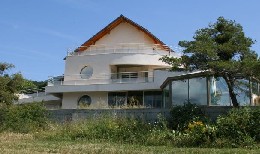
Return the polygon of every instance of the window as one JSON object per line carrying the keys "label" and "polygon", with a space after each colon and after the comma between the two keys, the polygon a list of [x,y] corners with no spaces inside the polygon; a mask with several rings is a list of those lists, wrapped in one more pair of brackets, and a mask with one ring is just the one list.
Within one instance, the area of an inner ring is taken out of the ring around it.
{"label": "window", "polygon": [[82,68],[80,74],[81,78],[84,79],[88,79],[92,76],[93,72],[93,68],[90,66],[86,66]]}
{"label": "window", "polygon": [[162,106],[162,92],[160,91],[144,91],[144,103],[146,107],[155,108],[161,108]]}
{"label": "window", "polygon": [[127,98],[127,96],[126,92],[109,92],[108,95],[108,105],[112,107],[117,106],[124,106],[126,102]]}
{"label": "window", "polygon": [[80,106],[81,108],[81,106],[85,107],[90,105],[92,101],[90,96],[86,95],[85,95],[81,97],[80,98],[78,101],[78,106]]}

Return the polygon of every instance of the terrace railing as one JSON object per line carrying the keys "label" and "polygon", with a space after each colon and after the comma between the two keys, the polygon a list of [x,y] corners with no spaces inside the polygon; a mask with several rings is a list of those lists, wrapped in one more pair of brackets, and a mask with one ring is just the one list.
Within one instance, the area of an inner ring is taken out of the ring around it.
{"label": "terrace railing", "polygon": [[152,71],[142,71],[138,72],[123,72],[107,74],[101,74],[98,76],[94,76],[88,79],[84,79],[81,74],[70,75],[62,76],[55,76],[57,77],[50,76],[48,80],[48,86],[68,85],[82,85],[101,84],[107,84],[126,83],[136,83],[153,82],[154,78],[153,73]]}
{"label": "terrace railing", "polygon": [[[157,44],[151,44],[133,43],[121,43],[123,44],[118,44],[113,46],[103,45],[92,45],[87,47],[87,51],[85,52],[79,52],[76,50],[73,51],[69,49],[67,53],[67,56],[78,56],[91,55],[104,54],[123,53],[134,53],[151,54],[168,55],[170,50],[170,47],[168,51],[167,49],[169,48],[166,46],[165,45],[166,49],[163,49],[161,45]],[[86,46],[82,46],[80,47],[84,47]]]}

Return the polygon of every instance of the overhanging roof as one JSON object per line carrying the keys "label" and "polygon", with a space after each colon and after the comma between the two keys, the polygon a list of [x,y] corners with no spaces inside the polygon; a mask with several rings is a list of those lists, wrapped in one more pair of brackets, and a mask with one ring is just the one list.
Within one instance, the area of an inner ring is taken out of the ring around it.
{"label": "overhanging roof", "polygon": [[119,25],[120,23],[125,22],[126,22],[137,28],[139,30],[143,32],[151,38],[154,42],[154,44],[158,44],[164,49],[168,51],[172,50],[159,39],[146,29],[138,24],[134,22],[126,17],[122,15],[121,15],[113,21],[100,31],[84,43],[79,47],[77,49],[78,53],[79,52],[86,50],[89,46],[94,45],[95,45],[96,40],[97,41],[107,34],[111,32],[110,31]]}
{"label": "overhanging roof", "polygon": [[179,75],[172,77],[168,77],[163,83],[160,87],[161,89],[165,88],[167,84],[171,81],[181,80],[195,78],[200,77],[204,77],[209,76],[214,74],[213,72],[209,71],[196,71],[198,72],[193,72],[180,75]]}

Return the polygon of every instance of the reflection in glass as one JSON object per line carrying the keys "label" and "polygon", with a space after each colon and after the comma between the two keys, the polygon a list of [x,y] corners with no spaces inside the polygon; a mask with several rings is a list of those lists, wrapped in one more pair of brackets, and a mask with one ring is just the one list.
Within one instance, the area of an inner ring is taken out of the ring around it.
{"label": "reflection in glass", "polygon": [[189,79],[189,101],[190,103],[194,103],[200,105],[207,105],[207,89],[206,78],[202,78],[202,77],[200,78],[195,78]]}
{"label": "reflection in glass", "polygon": [[81,78],[84,79],[88,79],[92,76],[93,72],[93,68],[90,66],[87,66],[83,67],[80,73]]}
{"label": "reflection in glass", "polygon": [[90,105],[92,101],[90,96],[86,95],[85,95],[81,97],[80,98],[78,102],[78,106],[85,107]]}
{"label": "reflection in glass", "polygon": [[250,103],[250,85],[249,80],[241,79],[240,80],[236,80],[235,84],[235,88],[234,91],[236,92],[237,96],[237,100],[239,104],[239,105],[243,106],[244,105],[249,105]]}
{"label": "reflection in glass", "polygon": [[210,79],[210,92],[211,100],[210,105],[226,106],[230,106],[230,100],[228,87],[225,81],[222,77],[216,77],[218,78],[212,77]]}
{"label": "reflection in glass", "polygon": [[186,79],[184,80],[172,81],[172,103],[174,106],[177,105],[183,105],[183,104],[188,102],[188,80]]}
{"label": "reflection in glass", "polygon": [[169,83],[163,90],[163,94],[164,108],[171,108],[172,106],[172,104],[170,98],[170,93],[169,88],[170,90],[169,86],[170,87]]}
{"label": "reflection in glass", "polygon": [[145,101],[144,105],[147,107],[152,108],[161,108],[162,106],[162,92],[160,91],[145,91],[144,94],[144,103]]}
{"label": "reflection in glass", "polygon": [[121,106],[125,105],[127,99],[126,94],[126,92],[109,92],[108,95],[108,105],[112,107],[115,106]]}

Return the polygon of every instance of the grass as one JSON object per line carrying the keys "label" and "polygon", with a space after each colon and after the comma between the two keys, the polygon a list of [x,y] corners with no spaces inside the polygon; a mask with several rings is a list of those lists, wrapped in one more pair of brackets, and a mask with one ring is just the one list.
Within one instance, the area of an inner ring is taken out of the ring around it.
{"label": "grass", "polygon": [[128,144],[110,143],[111,142],[97,141],[93,142],[89,141],[79,141],[81,140],[73,141],[52,141],[37,139],[36,140],[32,134],[3,133],[0,133],[0,153],[24,153],[28,154],[33,153],[75,153],[110,153],[114,154],[121,153],[136,153],[140,154],[144,153],[235,153],[239,154],[250,153],[254,154],[255,153],[260,153],[260,149],[244,149],[240,148],[228,149],[201,148],[174,148],[170,146],[144,146]]}

